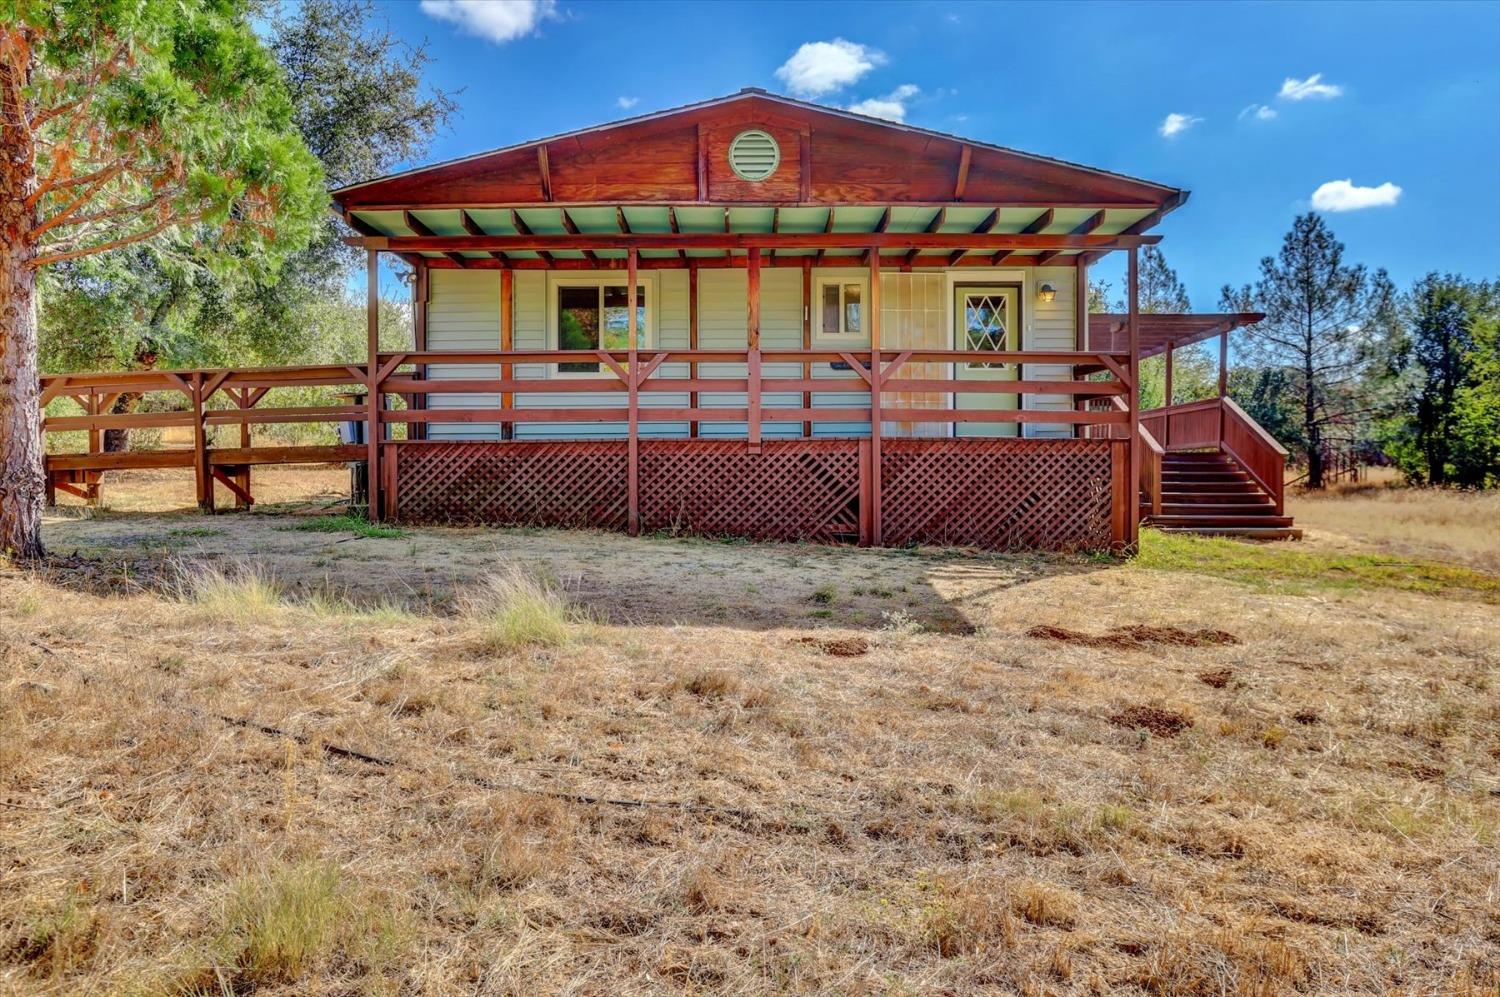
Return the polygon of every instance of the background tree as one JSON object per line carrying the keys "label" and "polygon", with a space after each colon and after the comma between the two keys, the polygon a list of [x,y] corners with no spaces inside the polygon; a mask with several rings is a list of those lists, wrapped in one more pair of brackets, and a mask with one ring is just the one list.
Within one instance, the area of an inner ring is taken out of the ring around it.
{"label": "background tree", "polygon": [[242,248],[237,263],[270,277],[286,254],[301,249],[319,226],[327,204],[321,168],[302,141],[280,70],[249,24],[248,7],[232,0],[4,0],[0,12],[0,347],[0,549],[27,558],[42,554],[40,526],[44,481],[38,402],[36,270],[176,234],[190,241],[224,240]]}
{"label": "background tree", "polygon": [[[1176,271],[1167,262],[1163,253],[1154,245],[1141,249],[1139,264],[1138,304],[1142,314],[1181,314],[1192,311],[1189,296]],[[1173,393],[1176,398],[1194,399],[1204,397],[1216,390],[1216,378],[1212,359],[1200,344],[1175,350],[1173,366]],[[1165,355],[1159,355],[1142,360],[1140,367],[1140,403],[1143,408],[1155,408],[1171,403],[1165,397]],[[1122,296],[1116,301],[1114,310],[1122,314],[1128,312],[1128,300]]]}
{"label": "background tree", "polygon": [[1369,417],[1376,407],[1357,390],[1375,359],[1374,344],[1392,319],[1394,290],[1383,269],[1371,276],[1362,265],[1345,265],[1344,248],[1318,215],[1309,213],[1296,218],[1277,257],[1262,258],[1260,279],[1238,291],[1225,286],[1221,304],[1225,311],[1260,311],[1267,317],[1247,331],[1243,350],[1254,366],[1282,369],[1290,394],[1296,398],[1300,415],[1301,443],[1307,457],[1309,488],[1323,487],[1323,444],[1330,426],[1351,426],[1360,416]]}
{"label": "background tree", "polygon": [[[287,257],[274,280],[241,264],[242,246],[166,238],[125,253],[74,261],[44,273],[40,337],[44,371],[124,367],[267,364],[345,360],[359,353],[339,352],[338,346],[363,343],[364,312],[323,306],[347,296],[351,266],[364,264],[363,256],[340,242],[341,225],[330,213],[321,219],[305,248]],[[338,186],[386,173],[401,162],[420,158],[455,107],[452,95],[423,89],[422,72],[429,59],[424,46],[410,46],[391,33],[367,0],[310,0],[269,11],[269,47],[283,73],[295,123],[307,147],[320,159],[329,185]],[[327,318],[347,313],[356,337],[333,333]],[[106,433],[106,449],[122,447],[124,433]],[[129,411],[137,398],[121,396],[114,410]]]}
{"label": "background tree", "polygon": [[1500,297],[1500,288],[1485,282],[1473,282],[1458,276],[1428,273],[1402,298],[1398,312],[1400,324],[1393,334],[1386,378],[1394,387],[1394,409],[1382,435],[1386,448],[1410,480],[1437,485],[1456,483],[1481,487],[1489,476],[1485,466],[1499,430],[1492,421],[1486,434],[1482,419],[1473,423],[1473,415],[1484,413],[1486,407],[1473,408],[1474,388],[1483,392],[1485,321],[1493,322]]}

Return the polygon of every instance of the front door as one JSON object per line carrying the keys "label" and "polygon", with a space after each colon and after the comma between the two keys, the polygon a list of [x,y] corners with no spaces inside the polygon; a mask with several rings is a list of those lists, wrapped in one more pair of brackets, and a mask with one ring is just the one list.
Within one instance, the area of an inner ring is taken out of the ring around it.
{"label": "front door", "polygon": [[[955,350],[995,350],[1012,351],[1020,349],[1019,287],[1011,285],[961,285],[956,288],[954,306]],[[955,380],[995,382],[1018,380],[1020,364],[958,361],[955,372]],[[956,393],[956,408],[963,410],[1013,410],[1019,408],[1019,395],[998,390]],[[1019,436],[1020,424],[1005,422],[962,422],[957,424],[957,436]]]}

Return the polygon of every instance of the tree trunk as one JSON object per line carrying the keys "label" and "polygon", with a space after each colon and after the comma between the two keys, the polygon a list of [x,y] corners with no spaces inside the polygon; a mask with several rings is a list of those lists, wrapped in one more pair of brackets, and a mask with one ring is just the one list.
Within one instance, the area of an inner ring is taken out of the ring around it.
{"label": "tree trunk", "polygon": [[33,146],[25,91],[32,71],[28,42],[20,32],[0,27],[0,553],[28,559],[42,556],[41,525],[45,486],[38,374],[38,356],[33,235],[36,211],[25,202],[36,187]]}
{"label": "tree trunk", "polygon": [[1322,489],[1324,485],[1324,464],[1320,425],[1317,420],[1316,394],[1310,352],[1305,363],[1304,410],[1304,435],[1307,447],[1308,467],[1307,488],[1312,489]]}

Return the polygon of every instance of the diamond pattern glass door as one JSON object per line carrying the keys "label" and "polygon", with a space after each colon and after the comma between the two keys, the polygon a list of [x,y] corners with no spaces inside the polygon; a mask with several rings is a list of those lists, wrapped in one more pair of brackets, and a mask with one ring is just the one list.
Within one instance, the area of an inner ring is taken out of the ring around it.
{"label": "diamond pattern glass door", "polygon": [[[964,328],[966,349],[1005,351],[1008,347],[1011,321],[1008,296],[996,293],[973,293],[964,296]],[[1006,365],[1002,363],[968,363],[970,370],[994,369],[1004,369]]]}

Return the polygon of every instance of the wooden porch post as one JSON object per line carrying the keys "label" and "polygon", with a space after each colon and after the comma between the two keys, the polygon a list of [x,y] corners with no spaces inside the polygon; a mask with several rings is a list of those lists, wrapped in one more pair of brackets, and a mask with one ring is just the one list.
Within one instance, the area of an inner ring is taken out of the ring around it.
{"label": "wooden porch post", "polygon": [[[691,259],[688,264],[689,292],[689,350],[694,351],[699,350],[698,266]],[[695,418],[689,421],[689,437],[696,438],[699,434],[699,423]],[[689,363],[689,379],[696,381],[700,367],[695,360]],[[694,409],[698,408],[699,393],[694,391],[689,394],[689,408]]]}
{"label": "wooden porch post", "polygon": [[1140,418],[1139,269],[1137,248],[1131,247],[1128,251],[1128,341],[1130,358],[1129,367],[1131,378],[1128,395],[1129,497],[1127,512],[1127,546],[1133,548],[1138,544],[1139,532],[1140,477],[1141,473]]}
{"label": "wooden porch post", "polygon": [[368,250],[367,256],[367,348],[368,361],[366,384],[366,426],[368,518],[372,522],[380,520],[380,486],[379,461],[381,438],[378,374],[379,368],[379,311],[379,260],[377,250]]}
{"label": "wooden porch post", "polygon": [[1164,407],[1168,410],[1165,414],[1163,425],[1163,438],[1160,442],[1164,448],[1170,444],[1170,410],[1173,403],[1173,370],[1175,343],[1169,340],[1166,345],[1165,355],[1164,392]]}
{"label": "wooden porch post", "polygon": [[[430,298],[430,268],[424,262],[417,265],[413,290],[414,299],[413,310],[413,348],[420,352],[427,350],[427,308]],[[407,430],[408,438],[423,439],[427,438],[427,425],[423,423],[411,423]],[[425,391],[411,395],[409,404],[412,408],[425,410],[427,406],[427,395]],[[414,377],[424,381],[427,377],[427,365],[423,364],[416,367]]]}
{"label": "wooden porch post", "polygon": [[627,253],[628,366],[627,370],[628,410],[628,533],[633,536],[640,533],[639,503],[639,397],[640,369],[638,357],[637,285],[638,253],[632,246]]}
{"label": "wooden porch post", "polygon": [[761,452],[761,365],[760,342],[760,299],[761,251],[757,246],[747,249],[747,370],[748,386],[747,436],[749,451],[755,454]]}
{"label": "wooden porch post", "polygon": [[[1075,324],[1075,350],[1081,352],[1089,350],[1088,315],[1088,265],[1086,255],[1080,254],[1077,258],[1075,285],[1074,320]],[[1073,428],[1073,436],[1078,437],[1087,435],[1086,427],[1076,424]],[[1086,409],[1086,400],[1081,402],[1079,396],[1073,396],[1074,408]],[[1076,364],[1070,372],[1070,379],[1078,379]]]}
{"label": "wooden porch post", "polygon": [[[514,350],[513,309],[514,287],[514,272],[508,267],[501,271],[500,296],[500,342],[502,351]],[[501,439],[514,439],[515,424],[511,422],[501,422]],[[514,407],[513,393],[503,392],[501,396],[501,409],[507,412]],[[502,380],[511,380],[513,373],[513,365],[506,363],[501,365],[500,372]]]}
{"label": "wooden porch post", "polygon": [[870,449],[871,455],[870,500],[870,534],[872,547],[883,546],[881,501],[882,495],[882,447],[881,384],[882,366],[880,356],[881,329],[880,324],[880,288],[881,266],[879,247],[869,250],[870,293],[868,307],[869,312],[868,321],[870,333]]}
{"label": "wooden porch post", "polygon": [[[812,298],[812,257],[806,257],[802,263],[802,288],[803,312],[802,348],[809,351],[812,346],[812,309],[814,305]],[[810,380],[812,376],[812,363],[805,360],[802,366],[802,376],[804,380]],[[809,419],[803,422],[803,438],[811,438],[813,424]],[[811,392],[804,392],[802,396],[802,407],[806,410],[811,409]],[[803,148],[807,147],[804,139]]]}

